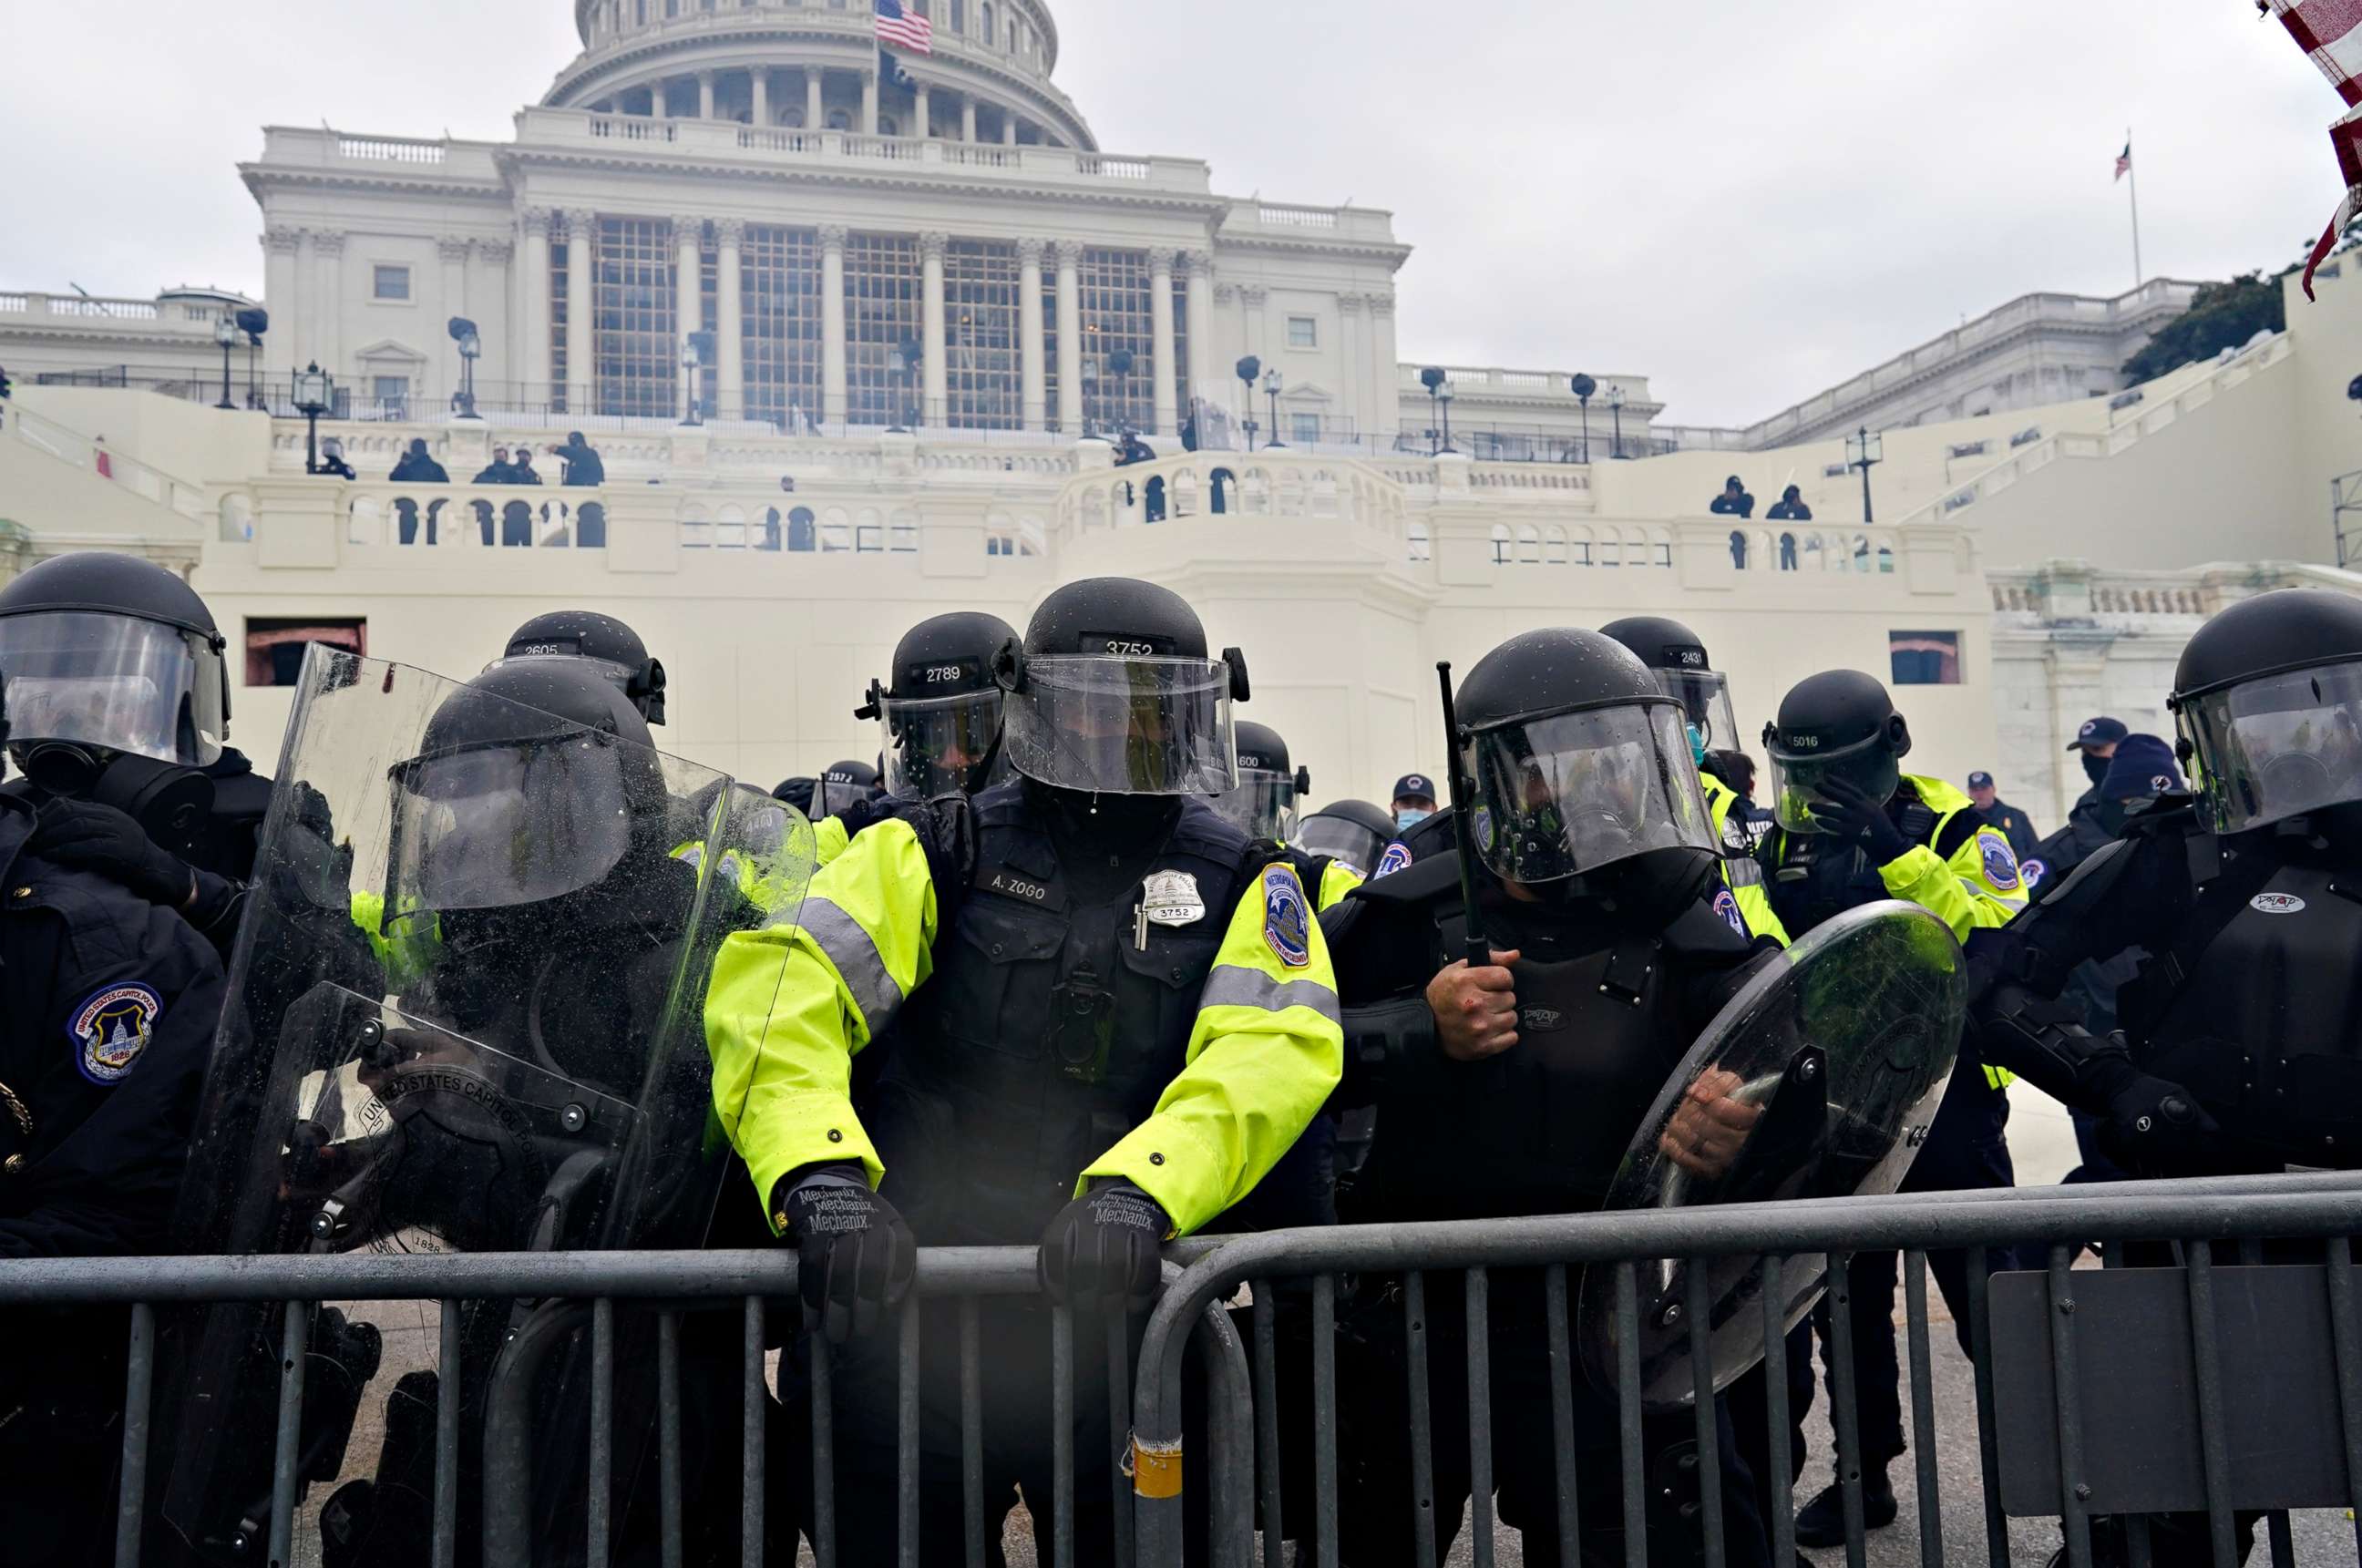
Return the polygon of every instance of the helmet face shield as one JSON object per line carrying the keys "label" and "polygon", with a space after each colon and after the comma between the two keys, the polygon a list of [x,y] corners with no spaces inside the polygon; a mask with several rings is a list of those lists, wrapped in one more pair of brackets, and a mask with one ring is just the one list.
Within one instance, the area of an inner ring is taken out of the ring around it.
{"label": "helmet face shield", "polygon": [[1900,787],[1900,760],[1882,734],[1824,755],[1800,756],[1783,751],[1775,745],[1771,747],[1776,821],[1786,832],[1813,834],[1823,831],[1815,815],[1815,809],[1829,801],[1823,786],[1833,778],[1849,781],[1876,802],[1890,801]]}
{"label": "helmet face shield", "polygon": [[1529,886],[1594,873],[1642,854],[1669,849],[1716,851],[1683,714],[1670,702],[1573,711],[1480,730],[1471,737],[1462,757],[1474,781],[1473,839],[1478,856],[1496,875]]}
{"label": "helmet face shield", "polygon": [[1305,819],[1296,840],[1297,845],[1309,855],[1328,856],[1357,873],[1365,875],[1375,867],[1387,841],[1370,828],[1347,817],[1322,813]]}
{"label": "helmet face shield", "polygon": [[219,759],[226,734],[226,676],[221,654],[204,635],[159,622],[87,611],[44,611],[0,618],[0,672],[6,675],[12,743],[21,747],[48,740],[129,754],[193,767],[205,767]]}
{"label": "helmet face shield", "polygon": [[585,734],[557,741],[469,748],[420,756],[394,767],[395,817],[388,869],[387,908],[446,911],[510,908],[537,903],[580,890],[599,881],[621,861],[631,845],[632,821],[618,749],[612,737]]}
{"label": "helmet face shield", "polygon": [[899,797],[925,800],[954,792],[971,793],[986,786],[1000,741],[1004,698],[997,687],[922,701],[902,701],[882,696],[878,697],[887,793]]}
{"label": "helmet face shield", "polygon": [[1704,755],[1716,750],[1740,750],[1740,741],[1725,677],[1710,670],[1660,670],[1654,672],[1665,692],[1680,703],[1691,734],[1693,757],[1702,761]]}
{"label": "helmet face shield", "polygon": [[1256,841],[1289,842],[1296,835],[1298,804],[1294,776],[1260,769],[1241,768],[1238,785],[1213,800],[1216,812]]}
{"label": "helmet face shield", "polygon": [[2178,714],[2180,730],[2194,749],[2197,778],[2216,831],[2232,834],[2362,799],[2362,663],[2346,663],[2270,676],[2184,700]]}
{"label": "helmet face shield", "polygon": [[1005,740],[1010,764],[1020,774],[1054,788],[1095,793],[1213,796],[1228,793],[1239,781],[1231,707],[1231,676],[1224,660],[1162,657],[1041,656],[1025,660],[1021,686],[1007,701]]}

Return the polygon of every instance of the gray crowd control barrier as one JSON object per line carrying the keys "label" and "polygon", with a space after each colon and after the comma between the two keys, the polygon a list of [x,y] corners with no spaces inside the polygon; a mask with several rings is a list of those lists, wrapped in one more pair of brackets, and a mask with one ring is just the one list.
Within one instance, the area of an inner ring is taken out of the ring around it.
{"label": "gray crowd control barrier", "polygon": [[[1106,1325],[1110,1429],[1132,1441],[1118,1476],[1113,1542],[1075,1539],[1074,1386],[1076,1319],[1052,1311],[1055,1484],[1050,1499],[1050,1568],[1108,1561],[1171,1568],[1185,1557],[1185,1505],[1205,1498],[1204,1554],[1223,1568],[1263,1562],[1279,1568],[1291,1537],[1307,1568],[1336,1566],[1341,1468],[1353,1443],[1407,1442],[1413,1496],[1403,1501],[1411,1561],[1431,1568],[1451,1549],[1436,1529],[1425,1304],[1451,1290],[1464,1306],[1471,1552],[1479,1568],[1494,1562],[1491,1294],[1506,1271],[1539,1271],[1546,1309],[1559,1540],[1579,1540],[1573,1409],[1583,1369],[1568,1328],[1582,1269],[1607,1269],[1617,1323],[1620,1523],[1629,1568],[1652,1562],[1638,1366],[1641,1268],[1667,1260],[1761,1256],[1770,1452],[1787,1452],[1783,1274],[1825,1266],[1838,1282],[1852,1253],[1901,1252],[1908,1444],[1915,1461],[1922,1564],[1944,1563],[1926,1285],[1928,1253],[1966,1250],[1988,1562],[2009,1562],[2008,1517],[2057,1516],[2071,1568],[2093,1562],[2092,1520],[2111,1519],[2110,1560],[2149,1568],[2152,1519],[2169,1515],[2219,1568],[2238,1561],[2241,1533],[2260,1529],[2274,1564],[2294,1562],[2287,1509],[2362,1507],[2362,1345],[2348,1235],[2362,1229],[2362,1185],[2347,1174],[2317,1174],[1257,1233],[1195,1241],[1169,1249],[1164,1289],[1144,1325]],[[286,1303],[267,1562],[295,1563],[307,1338],[321,1303],[397,1299],[440,1303],[442,1365],[457,1365],[459,1301],[517,1298],[543,1304],[503,1349],[482,1417],[482,1562],[610,1561],[616,1482],[615,1373],[619,1313],[655,1319],[660,1561],[683,1562],[680,1324],[692,1312],[744,1314],[741,1557],[765,1561],[767,1311],[794,1312],[794,1254],[781,1252],[41,1260],[0,1262],[0,1305],[131,1304],[116,1563],[139,1565],[161,1453],[151,1430],[160,1309],[225,1301]],[[1038,1291],[1031,1248],[928,1250],[897,1324],[900,1562],[988,1562],[979,1434],[995,1418],[979,1401],[979,1305]],[[589,1330],[592,1353],[587,1517],[564,1544],[530,1539],[534,1375],[547,1350]],[[1335,1331],[1343,1293],[1379,1276],[1400,1280],[1410,1430],[1385,1433],[1340,1424]],[[918,1536],[921,1317],[959,1313],[964,1538],[957,1550]],[[1854,1309],[1842,1287],[1827,1302],[1836,1347],[1834,1429],[1849,1568],[1866,1563],[1859,1425],[1844,1360]],[[1287,1419],[1275,1319],[1290,1290],[1308,1311],[1310,1495],[1282,1481]],[[837,1568],[831,1357],[810,1356],[813,1504],[800,1524],[822,1568]],[[436,1410],[432,1563],[461,1562],[458,1402]],[[1713,1568],[1727,1561],[1711,1401],[1691,1401],[1700,1437],[1696,1552]],[[1684,1269],[1686,1318],[1694,1389],[1715,1387],[1705,1269]],[[1185,1450],[1184,1360],[1191,1341],[1201,1347],[1205,1453]],[[1767,1479],[1773,1563],[1796,1562],[1788,1475]],[[2047,1268],[1992,1273],[1989,1250],[2047,1249]],[[2105,1252],[2107,1272],[2070,1267],[2091,1244]],[[1229,1310],[1245,1286],[1249,1352]]]}

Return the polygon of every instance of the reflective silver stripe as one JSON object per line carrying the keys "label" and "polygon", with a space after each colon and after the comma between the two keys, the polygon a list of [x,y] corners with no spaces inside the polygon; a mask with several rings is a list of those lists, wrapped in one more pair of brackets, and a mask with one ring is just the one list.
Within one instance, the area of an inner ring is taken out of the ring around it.
{"label": "reflective silver stripe", "polygon": [[1200,1008],[1214,1006],[1242,1006],[1276,1011],[1291,1007],[1308,1008],[1341,1025],[1341,1010],[1335,990],[1313,980],[1280,980],[1260,971],[1242,966],[1220,965],[1211,970],[1200,998]]}
{"label": "reflective silver stripe", "polygon": [[1725,857],[1726,881],[1735,889],[1738,888],[1763,885],[1764,879],[1760,865],[1752,856],[1733,854]]}
{"label": "reflective silver stripe", "polygon": [[870,933],[841,908],[824,898],[813,896],[806,898],[793,923],[803,929],[835,966],[860,1010],[866,1028],[873,1038],[889,1025],[906,995],[890,975]]}

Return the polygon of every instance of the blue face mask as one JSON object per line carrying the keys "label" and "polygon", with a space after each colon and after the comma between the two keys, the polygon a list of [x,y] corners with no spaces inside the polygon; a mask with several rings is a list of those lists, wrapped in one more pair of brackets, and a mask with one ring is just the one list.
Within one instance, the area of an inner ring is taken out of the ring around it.
{"label": "blue face mask", "polygon": [[1694,765],[1702,766],[1706,756],[1707,750],[1703,731],[1695,724],[1687,724],[1686,729],[1692,752]]}
{"label": "blue face mask", "polygon": [[1402,809],[1396,812],[1396,821],[1398,831],[1405,831],[1433,814],[1429,810]]}

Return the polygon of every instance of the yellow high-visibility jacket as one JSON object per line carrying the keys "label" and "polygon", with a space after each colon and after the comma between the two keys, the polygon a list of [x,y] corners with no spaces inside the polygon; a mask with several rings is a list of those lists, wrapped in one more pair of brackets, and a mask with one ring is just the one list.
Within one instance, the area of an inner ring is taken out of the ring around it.
{"label": "yellow high-visibility jacket", "polygon": [[[884,1035],[904,1000],[932,976],[944,909],[925,848],[910,823],[896,816],[865,829],[817,875],[798,914],[764,929],[730,934],[718,955],[704,1010],[717,1114],[767,1206],[782,1176],[812,1164],[859,1160],[875,1186],[885,1169],[849,1099],[852,1058]],[[1342,1077],[1342,1033],[1333,968],[1317,921],[1305,921],[1309,935],[1291,955],[1267,931],[1267,880],[1283,876],[1302,900],[1295,869],[1278,857],[1245,883],[1203,984],[1182,1071],[1164,1087],[1149,1118],[1074,1176],[1077,1196],[1096,1178],[1126,1178],[1156,1200],[1185,1236],[1247,1196],[1312,1121]]]}
{"label": "yellow high-visibility jacket", "polygon": [[1732,820],[1739,798],[1722,779],[1701,770],[1700,777],[1715,836],[1723,852],[1722,876],[1727,888],[1733,896],[1749,935],[1772,938],[1784,947],[1790,944],[1789,934],[1774,911],[1765,887],[1761,867],[1750,854],[1744,824]]}

